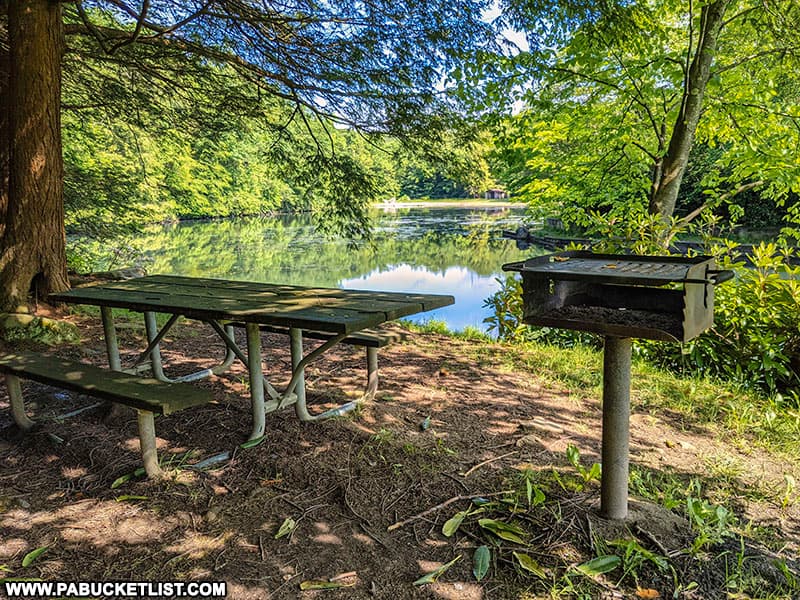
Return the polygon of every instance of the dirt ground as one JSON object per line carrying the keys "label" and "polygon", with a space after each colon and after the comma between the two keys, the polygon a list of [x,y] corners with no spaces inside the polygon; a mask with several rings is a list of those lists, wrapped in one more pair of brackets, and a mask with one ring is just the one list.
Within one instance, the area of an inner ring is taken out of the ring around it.
{"label": "dirt ground", "polygon": [[[231,461],[205,472],[184,468],[159,483],[135,478],[112,489],[114,481],[141,466],[134,414],[110,418],[102,406],[61,421],[54,418],[95,402],[33,383],[24,384],[30,414],[43,426],[23,437],[12,423],[4,388],[0,395],[0,566],[7,576],[65,580],[227,580],[229,598],[413,598],[468,599],[521,598],[534,586],[512,566],[497,563],[480,584],[472,577],[472,553],[479,541],[466,534],[447,539],[440,533],[444,521],[469,506],[469,498],[503,491],[519,465],[541,470],[569,468],[565,454],[568,443],[579,447],[583,464],[599,461],[600,399],[545,385],[537,373],[514,371],[503,360],[504,346],[408,332],[408,341],[379,351],[381,383],[377,399],[353,415],[319,423],[301,423],[290,408],[267,416],[267,439],[256,447],[236,450]],[[247,437],[251,421],[245,369],[237,363],[229,373],[198,384],[212,389],[215,403],[156,419],[160,457],[165,468],[184,466],[237,446]],[[710,477],[707,457],[732,452],[701,426],[687,425],[683,419],[637,411],[633,397],[631,462],[655,476],[667,471],[677,476]],[[307,376],[310,400],[326,406],[355,398],[363,388],[365,373],[364,349],[339,347],[311,366]],[[172,375],[209,365],[223,352],[211,329],[184,321],[165,341],[164,355]],[[788,543],[783,556],[800,548],[800,518],[797,507],[781,508],[768,501],[753,504],[743,498],[736,510],[779,532]],[[736,456],[743,466],[731,486],[780,486],[781,474],[792,468],[755,450]],[[82,345],[57,347],[56,354],[105,366],[100,319],[72,316],[84,338]],[[689,530],[686,523],[642,510],[630,526],[642,529],[665,551]],[[289,363],[288,341],[280,335],[264,335],[265,372],[277,384],[286,384]],[[142,347],[143,327],[131,322],[118,329],[129,362]],[[460,555],[464,556],[434,585],[414,586],[412,581]],[[573,503],[592,516],[600,498],[597,485],[574,494]],[[332,579],[354,585],[340,590],[300,591],[302,581]],[[20,566],[24,556],[40,546],[48,549],[28,567]],[[290,535],[275,539],[280,526],[290,517],[296,524]],[[605,527],[599,516],[586,517],[589,530]],[[422,513],[459,496],[442,509]],[[608,589],[607,597],[620,597],[620,591]],[[669,540],[663,530],[677,530]]]}

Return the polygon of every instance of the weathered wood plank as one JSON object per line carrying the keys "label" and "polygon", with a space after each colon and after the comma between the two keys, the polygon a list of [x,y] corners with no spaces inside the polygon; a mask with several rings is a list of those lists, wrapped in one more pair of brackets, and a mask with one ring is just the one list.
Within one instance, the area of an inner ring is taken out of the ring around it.
{"label": "weathered wood plank", "polygon": [[254,302],[243,300],[205,298],[172,294],[128,291],[123,294],[116,290],[110,290],[99,287],[80,288],[80,294],[64,293],[51,295],[52,300],[134,310],[172,313],[202,320],[232,320],[297,327],[342,333],[350,333],[362,329],[375,326],[386,320],[383,313],[362,313],[345,309],[311,308],[299,309],[293,306],[266,302]]}
{"label": "weathered wood plank", "polygon": [[0,354],[0,371],[13,374],[23,378],[86,394],[91,396],[159,414],[168,414],[186,408],[210,402],[213,398],[210,390],[182,383],[165,383],[157,380],[99,368],[94,366],[54,357],[25,352]]}
{"label": "weathered wood plank", "polygon": [[67,292],[51,295],[50,300],[146,311],[167,312],[200,319],[231,320],[348,334],[391,320],[451,304],[455,301],[451,296],[316,288],[169,276],[149,276],[142,278],[74,289]]}
{"label": "weathered wood plank", "polygon": [[242,297],[242,292],[246,292],[249,298],[267,299],[272,298],[286,298],[291,301],[304,298],[327,299],[337,299],[356,302],[363,301],[370,303],[419,303],[427,310],[453,304],[452,296],[332,288],[313,288],[298,286],[240,281],[233,281],[175,276],[154,275],[141,278],[106,283],[99,287],[129,291],[150,291],[162,293],[176,293],[182,295],[196,295],[205,297],[238,299]]}

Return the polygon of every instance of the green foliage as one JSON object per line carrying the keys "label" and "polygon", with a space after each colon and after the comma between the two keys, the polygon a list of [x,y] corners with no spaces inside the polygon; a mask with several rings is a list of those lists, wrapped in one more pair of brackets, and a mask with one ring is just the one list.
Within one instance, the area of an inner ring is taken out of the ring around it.
{"label": "green foliage", "polygon": [[[160,28],[186,11],[180,2],[151,5],[146,19],[136,22],[137,7],[99,1],[64,7],[68,46],[63,71],[63,127],[66,221],[68,231],[100,239],[136,230],[144,224],[178,219],[267,214],[283,211],[311,211],[320,230],[368,238],[367,206],[373,199],[396,197],[411,174],[420,170],[453,188],[482,192],[489,178],[484,156],[487,145],[454,109],[456,100],[438,89],[442,73],[456,56],[463,57],[474,44],[492,46],[491,29],[480,18],[480,2],[467,1],[435,7],[426,1],[376,7],[340,5],[321,8],[299,3],[278,8],[268,4],[248,7],[232,1],[218,11],[198,11],[165,37]],[[85,246],[70,245],[70,265],[80,271],[92,259]],[[265,31],[280,27],[280,43]],[[285,12],[296,13],[298,21],[276,16]],[[361,24],[353,29],[343,24],[352,18]],[[141,36],[128,37],[142,26]]]}
{"label": "green foliage", "polygon": [[[674,134],[685,122],[681,113],[689,96],[698,93],[689,64],[700,43],[707,6],[668,2],[562,2],[506,0],[506,23],[527,33],[531,48],[495,64],[507,77],[496,90],[497,101],[507,100],[524,104],[525,109],[498,123],[494,163],[514,193],[528,199],[534,216],[560,215],[568,224],[585,225],[591,211],[607,212],[617,207],[647,209],[666,158],[675,159]],[[794,150],[799,138],[797,69],[799,14],[797,4],[788,0],[736,1],[714,4],[726,8],[720,40],[712,56],[711,72],[703,100],[703,109],[693,140],[689,171],[680,211],[701,207],[726,215],[739,213],[737,195],[754,189],[759,207],[780,205],[800,189],[800,163]]]}
{"label": "green foliage", "polygon": [[73,323],[42,317],[36,317],[25,314],[21,315],[4,313],[0,313],[0,338],[10,343],[31,342],[53,346],[65,344],[76,344],[80,342],[80,336],[77,328]]}
{"label": "green foliage", "polygon": [[572,444],[568,444],[566,451],[567,458],[572,467],[577,471],[581,478],[584,486],[593,481],[599,481],[601,473],[601,465],[598,463],[594,463],[588,469],[580,463],[580,453],[577,447]]}
{"label": "green foliage", "polygon": [[476,580],[480,581],[484,578],[488,571],[491,558],[491,550],[485,545],[481,545],[476,550],[473,556],[473,574]]}
{"label": "green foliage", "polygon": [[771,394],[782,393],[799,406],[800,400],[795,391],[800,380],[800,328],[797,317],[800,312],[800,267],[794,264],[795,251],[772,244],[763,243],[753,249],[750,266],[723,257],[722,267],[735,269],[736,278],[716,287],[714,326],[710,331],[683,345],[665,344],[638,344],[639,353],[659,364],[668,366],[681,372],[709,374],[751,389],[761,390]]}
{"label": "green foliage", "polygon": [[730,511],[725,506],[714,505],[703,499],[689,496],[687,500],[686,508],[692,527],[696,534],[691,551],[696,552],[721,543],[725,537],[732,535],[731,527],[735,521]]}

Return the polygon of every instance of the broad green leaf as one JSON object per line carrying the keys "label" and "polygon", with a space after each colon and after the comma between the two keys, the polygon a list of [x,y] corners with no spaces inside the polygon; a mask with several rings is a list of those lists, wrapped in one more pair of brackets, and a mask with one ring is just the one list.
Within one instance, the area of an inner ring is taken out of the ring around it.
{"label": "broad green leaf", "polygon": [[523,553],[513,552],[513,554],[521,568],[533,574],[541,579],[546,579],[547,576],[543,568],[532,558],[527,554]]}
{"label": "broad green leaf", "polygon": [[515,525],[492,519],[479,519],[479,525],[502,539],[520,544],[524,544],[523,536],[527,535],[526,531]]}
{"label": "broad green leaf", "polygon": [[275,533],[274,539],[279,539],[288,535],[295,529],[296,525],[296,521],[290,517],[287,517],[284,521],[276,534]]}
{"label": "broad green leaf", "polygon": [[256,446],[263,442],[267,438],[263,434],[262,436],[246,441],[238,446],[242,449],[248,449]]}
{"label": "broad green leaf", "polygon": [[132,479],[143,476],[146,472],[144,468],[141,467],[130,473],[121,476],[114,481],[111,485],[111,489],[116,489],[125,483],[126,483]]}
{"label": "broad green leaf", "polygon": [[601,475],[601,465],[598,463],[593,463],[591,467],[584,475],[584,476],[587,481],[591,481],[599,479]]}
{"label": "broad green leaf", "polygon": [[461,559],[462,555],[458,555],[455,559],[438,568],[432,572],[426,574],[412,583],[418,586],[433,583],[454,564]]}
{"label": "broad green leaf", "polygon": [[22,561],[22,566],[27,567],[40,557],[41,555],[47,551],[48,547],[44,546],[45,547],[40,547],[32,551],[25,555]]}
{"label": "broad green leaf", "polygon": [[336,589],[355,586],[356,581],[351,581],[347,582],[337,581],[334,582],[322,580],[308,580],[300,583],[300,590],[319,590]]}
{"label": "broad green leaf", "polygon": [[619,566],[621,562],[621,558],[615,555],[603,555],[577,566],[576,569],[587,576],[593,576],[610,572]]}
{"label": "broad green leaf", "polygon": [[452,517],[445,522],[442,528],[442,532],[446,537],[450,537],[457,531],[464,519],[468,513],[468,511],[460,511]]}
{"label": "broad green leaf", "polygon": [[114,498],[116,502],[134,501],[141,501],[150,499],[146,496],[132,495],[124,495],[120,496]]}
{"label": "broad green leaf", "polygon": [[485,544],[477,548],[473,556],[473,574],[477,581],[481,581],[488,571],[491,557],[491,552]]}
{"label": "broad green leaf", "polygon": [[569,462],[573,467],[577,468],[579,464],[580,457],[580,453],[577,447],[573,444],[569,444],[566,450],[566,454]]}

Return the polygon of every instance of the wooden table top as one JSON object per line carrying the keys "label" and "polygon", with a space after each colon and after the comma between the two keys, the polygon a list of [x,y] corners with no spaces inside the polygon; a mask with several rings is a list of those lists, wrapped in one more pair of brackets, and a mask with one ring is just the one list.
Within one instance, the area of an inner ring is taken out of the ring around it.
{"label": "wooden table top", "polygon": [[77,288],[48,296],[51,301],[176,314],[198,319],[229,320],[348,334],[392,320],[453,304],[454,298],[448,295],[416,294],[330,288],[315,288],[277,284],[165,275],[153,275],[144,277]]}

